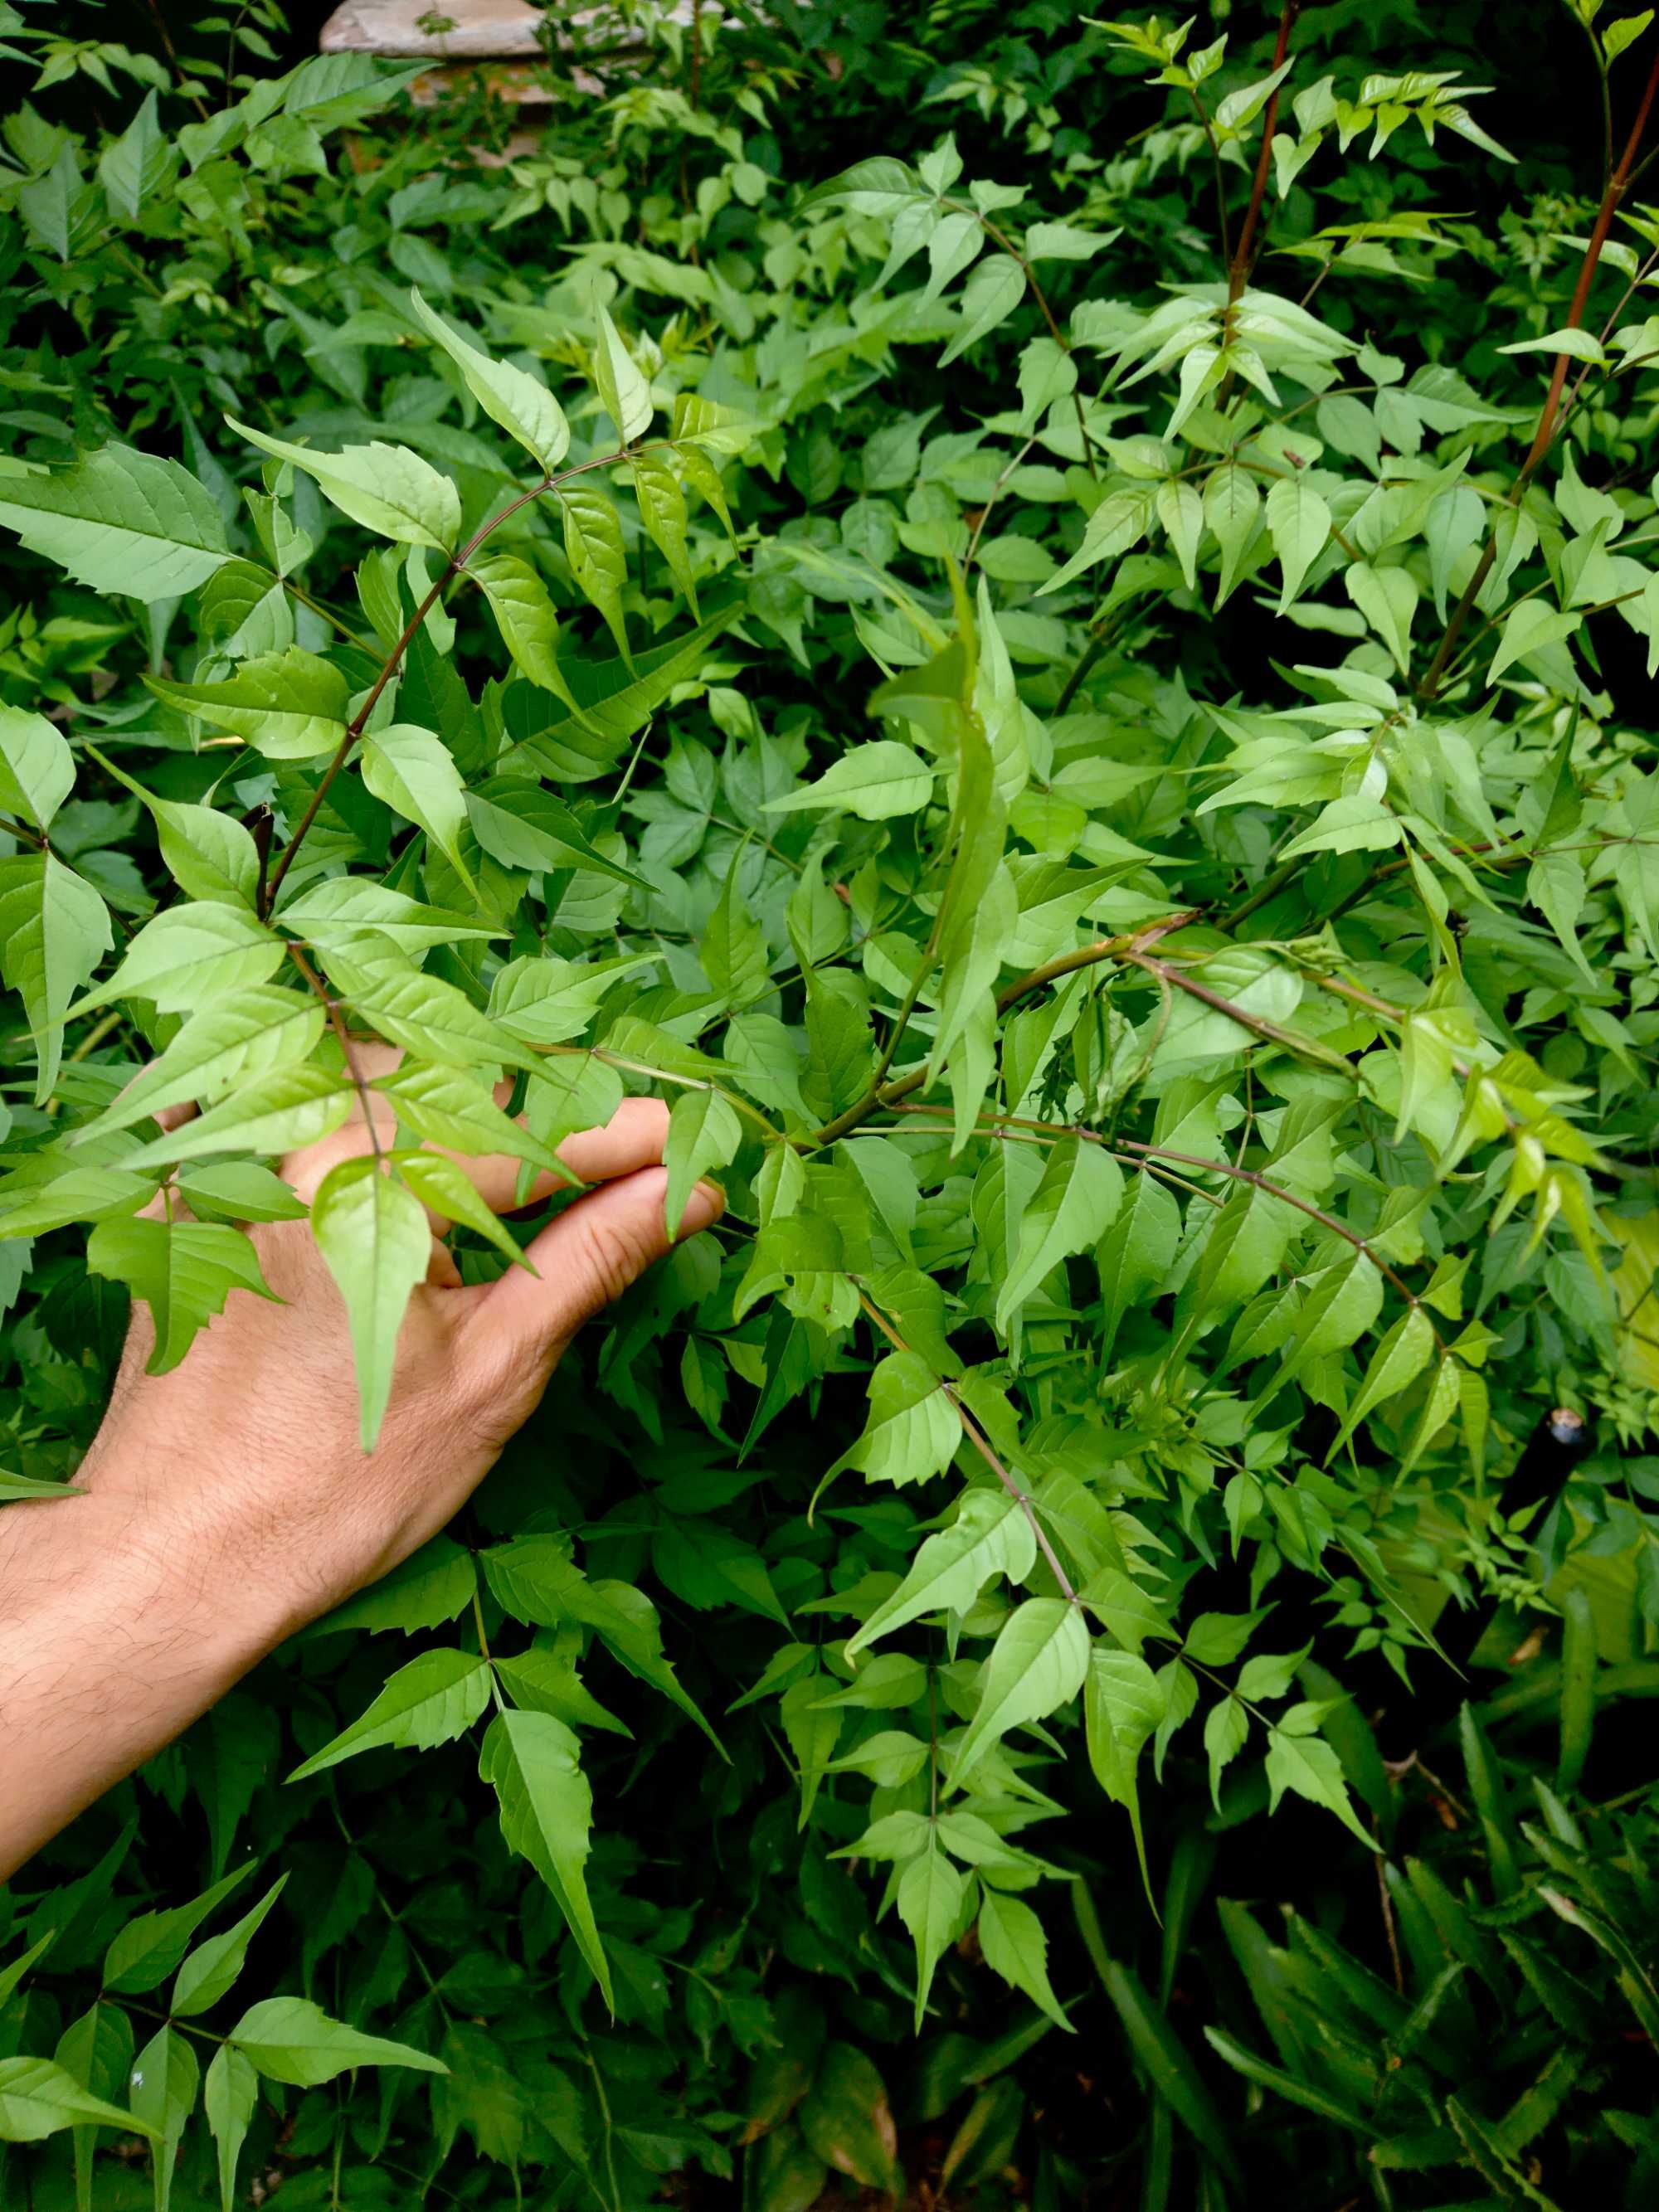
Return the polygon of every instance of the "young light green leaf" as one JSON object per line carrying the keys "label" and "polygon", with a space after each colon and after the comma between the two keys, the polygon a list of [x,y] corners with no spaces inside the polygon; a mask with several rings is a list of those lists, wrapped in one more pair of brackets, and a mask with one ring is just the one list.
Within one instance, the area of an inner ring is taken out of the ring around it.
{"label": "young light green leaf", "polygon": [[1029,1517],[1006,1492],[988,1488],[969,1490],[962,1497],[954,1523],[923,1540],[901,1586],[884,1600],[848,1640],[844,1653],[849,1662],[871,1643],[925,1614],[943,1612],[966,1613],[991,1576],[1000,1573],[1013,1585],[1022,1583],[1036,1564],[1036,1538]]}
{"label": "young light green leaf", "polygon": [[396,1672],[358,1719],[291,1772],[286,1779],[291,1783],[306,1779],[366,1750],[391,1747],[428,1749],[461,1735],[483,1712],[489,1700],[489,1668],[483,1658],[461,1650],[439,1649],[422,1653]]}
{"label": "young light green leaf", "polygon": [[838,1462],[835,1472],[861,1468],[872,1479],[901,1485],[928,1479],[949,1465],[963,1433],[959,1414],[934,1374],[917,1353],[908,1351],[888,1353],[872,1372],[868,1386],[869,1413],[864,1431]]}
{"label": "young light green leaf", "polygon": [[1128,1811],[1145,1890],[1150,1905],[1152,1899],[1138,1796],[1138,1762],[1142,1750],[1164,1717],[1166,1699],[1152,1668],[1136,1652],[1096,1644],[1091,1650],[1085,1689],[1085,1738],[1091,1765],[1097,1780],[1109,1797]]}
{"label": "young light green leaf", "polygon": [[169,2026],[163,2026],[135,2056],[129,2089],[133,2113],[150,2124],[157,2142],[154,2166],[155,2212],[167,2212],[177,2163],[177,2153],[186,2124],[193,2112],[200,2084],[200,2064],[191,2043]]}
{"label": "young light green leaf", "polygon": [[276,1902],[289,1877],[283,1873],[252,1909],[226,1931],[198,1945],[180,1964],[169,2001],[169,2011],[175,2016],[191,2016],[208,2010],[228,1991],[241,1972],[252,1939]]}
{"label": "young light green leaf", "polygon": [[665,1216],[669,1237],[678,1237],[694,1186],[703,1175],[732,1162],[743,1140],[743,1123],[731,1101],[711,1089],[688,1089],[681,1093],[673,1104],[664,1156],[666,1167]]}
{"label": "young light green leaf", "polygon": [[1435,1351],[1435,1329],[1425,1309],[1413,1304],[1392,1327],[1378,1347],[1327,1457],[1340,1449],[1370,1412],[1402,1389],[1427,1365]]}
{"label": "young light green leaf", "polygon": [[157,696],[183,713],[241,737],[272,760],[305,760],[336,751],[344,737],[349,688],[346,675],[325,659],[295,646],[282,652],[253,656],[243,661],[230,678],[214,682],[183,683],[153,676],[146,679]]}
{"label": "young light green leaf", "polygon": [[633,665],[621,599],[627,579],[627,558],[620,517],[608,496],[585,483],[563,488],[557,495],[562,515],[565,548],[576,583],[602,617],[612,634],[623,660],[631,670]]}
{"label": "young light green leaf", "polygon": [[985,1664],[978,1705],[951,1759],[948,1778],[951,1785],[972,1769],[975,1761],[1012,1729],[1047,1717],[1076,1695],[1084,1684],[1089,1664],[1090,1637],[1081,1609],[1064,1598],[1035,1598],[1024,1601],[1004,1625]]}
{"label": "young light green leaf", "polygon": [[20,995],[38,1058],[34,1099],[44,1105],[56,1085],[62,1052],[62,1028],[76,989],[85,983],[112,943],[111,919],[102,899],[88,883],[50,852],[0,860],[0,977]]}
{"label": "young light green leaf", "polygon": [[484,1237],[513,1262],[534,1273],[520,1246],[480,1195],[472,1180],[457,1163],[438,1152],[401,1149],[388,1156],[392,1169],[428,1210]]}
{"label": "young light green leaf", "polygon": [[982,1889],[977,1928],[981,1951],[988,1965],[1005,1980],[1030,1996],[1043,2014],[1065,2031],[1073,2032],[1073,2024],[1052,1990],[1047,1966],[1048,1942],[1042,1925],[1035,1911],[1018,1899],[988,1887]]}
{"label": "young light green leaf", "polygon": [[532,683],[558,696],[587,727],[586,720],[558,664],[559,623],[552,601],[540,576],[523,557],[504,551],[484,551],[472,557],[465,571],[486,596],[514,665]]}
{"label": "young light green leaf", "polygon": [[1103,1146],[1068,1136],[1049,1150],[1041,1180],[1024,1210],[1018,1249],[998,1296],[996,1318],[999,1332],[1006,1333],[1013,1313],[1063,1259],[1096,1246],[1112,1223],[1124,1193],[1121,1171]]}
{"label": "young light green leaf", "polygon": [[15,2057],[0,2059],[0,2142],[31,2142],[73,2125],[106,2126],[160,2142],[160,2132],[149,2118],[107,2102],[88,2093],[64,2066],[39,2057]]}
{"label": "young light green leaf", "polygon": [[186,1013],[268,980],[284,958],[283,944],[245,908],[211,902],[196,901],[159,912],[134,935],[116,972],[69,1011],[78,1014],[114,999],[136,998],[151,1000],[161,1012]]}
{"label": "young light green leaf", "polygon": [[688,604],[694,620],[700,619],[695,584],[688,554],[688,518],[684,496],[672,468],[659,453],[638,454],[630,467],[641,524],[662,554],[675,580]]}
{"label": "young light green leaf", "polygon": [[1328,543],[1331,524],[1330,510],[1324,499],[1297,474],[1279,478],[1269,489],[1266,502],[1267,523],[1282,574],[1282,588],[1277,612],[1282,616],[1295,603],[1308,570]]}
{"label": "young light green leaf", "polygon": [[75,769],[70,749],[59,730],[43,715],[15,706],[0,706],[0,809],[45,831],[74,786]]}
{"label": "young light green leaf", "polygon": [[919,2034],[926,2014],[927,1999],[939,1960],[956,1936],[968,1881],[930,1836],[927,1847],[904,1868],[898,1881],[896,1899],[898,1913],[915,1945],[918,1959],[914,2024]]}
{"label": "young light green leaf", "polygon": [[1266,1769],[1270,1794],[1269,1811],[1275,1809],[1285,1790],[1329,1809],[1371,1850],[1382,1848],[1362,1826],[1353,1809],[1338,1755],[1333,1747],[1314,1735],[1291,1732],[1282,1725],[1269,1729]]}
{"label": "young light green leaf", "polygon": [[594,356],[594,376],[601,400],[624,445],[630,444],[649,428],[653,410],[647,383],[630,356],[605,307],[595,304],[599,341]]}
{"label": "young light green leaf", "polygon": [[465,787],[451,752],[434,733],[410,724],[395,724],[364,734],[362,756],[363,781],[371,793],[426,833],[451,861],[465,882],[471,877],[460,852],[459,836],[467,822]]}
{"label": "young light green leaf", "polygon": [[164,1373],[180,1364],[199,1329],[222,1311],[231,1291],[240,1288],[273,1301],[252,1243],[237,1229],[228,1226],[126,1216],[98,1222],[87,1241],[87,1265],[93,1273],[122,1282],[150,1308],[155,1338],[145,1371],[153,1375]]}
{"label": "young light green leaf", "polygon": [[127,594],[150,603],[194,590],[231,556],[222,519],[210,492],[177,462],[111,443],[61,473],[7,475],[0,480],[0,521],[13,529],[27,549],[58,562],[76,581],[99,592]]}
{"label": "young light green leaf", "polygon": [[140,1914],[121,1929],[105,1952],[100,1985],[106,1993],[141,1995],[158,1987],[179,1965],[196,1929],[253,1870],[250,1863],[234,1871],[186,1905]]}
{"label": "young light green leaf", "polygon": [[362,1444],[365,1453],[374,1450],[389,1395],[399,1329],[410,1297],[426,1275],[431,1251],[431,1235],[424,1209],[414,1193],[385,1170],[373,1156],[340,1161],[325,1176],[312,1200],[312,1231],[346,1304],[359,1388]]}
{"label": "young light green leaf", "polygon": [[427,331],[455,362],[470,392],[485,413],[527,450],[550,476],[564,459],[569,445],[569,427],[557,402],[536,377],[509,363],[496,362],[472,344],[426,304],[418,290],[410,291],[415,315]]}
{"label": "young light green leaf", "polygon": [[418,2071],[441,2074],[449,2070],[441,2062],[406,2045],[365,2033],[329,2016],[315,2002],[295,1996],[277,1996],[251,2006],[230,2031],[228,2040],[264,2077],[301,2087],[316,2087],[359,2066],[404,2065]]}
{"label": "young light green leaf", "polygon": [[584,1871],[591,1844],[592,1796],[580,1767],[577,1738],[561,1721],[546,1713],[511,1711],[496,1715],[485,1736],[480,1763],[481,1778],[497,1791],[502,1832],[509,1847],[528,1860],[546,1883],[609,2007],[613,2002],[610,1972],[589,1901]]}
{"label": "young light green leaf", "polygon": [[235,2196],[236,2171],[241,2148],[258,2102],[258,2075],[249,2058],[233,2045],[225,2044],[216,2052],[204,2077],[203,2096],[204,2115],[216,2148],[221,2212],[233,2212]]}
{"label": "young light green leaf", "polygon": [[426,546],[446,555],[454,550],[461,526],[460,500],[453,483],[408,448],[375,442],[327,454],[260,433],[228,416],[232,429],[263,451],[293,464],[312,476],[326,497],[352,520],[395,542]]}
{"label": "young light green leaf", "polygon": [[1541,599],[1527,599],[1516,605],[1505,617],[1502,635],[1487,672],[1487,684],[1493,684],[1513,664],[1572,636],[1582,626],[1584,618],[1583,610],[1558,610]]}
{"label": "young light green leaf", "polygon": [[189,1016],[166,1049],[145,1067],[109,1106],[71,1139],[76,1144],[152,1117],[171,1106],[188,1102],[210,1104],[225,1091],[307,1060],[323,1032],[327,1015],[314,994],[255,985]]}
{"label": "young light green leaf", "polygon": [[908,745],[896,740],[879,739],[856,746],[841,757],[811,786],[766,803],[769,813],[842,809],[866,821],[880,821],[917,811],[930,802],[933,787],[933,769]]}
{"label": "young light green leaf", "polygon": [[164,1133],[125,1158],[124,1166],[136,1171],[235,1150],[276,1155],[316,1142],[347,1121],[356,1093],[349,1079],[312,1064],[282,1068],[243,1086],[203,1114]]}

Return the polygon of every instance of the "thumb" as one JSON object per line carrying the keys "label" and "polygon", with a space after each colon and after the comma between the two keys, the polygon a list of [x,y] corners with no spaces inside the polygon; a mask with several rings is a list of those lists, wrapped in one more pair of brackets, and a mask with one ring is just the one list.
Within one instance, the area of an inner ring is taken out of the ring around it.
{"label": "thumb", "polygon": [[568,1206],[527,1248],[526,1255],[538,1273],[534,1277],[514,1267],[495,1284],[483,1308],[480,1318],[543,1358],[556,1358],[581,1326],[621,1295],[674,1245],[710,1225],[724,1210],[724,1194],[713,1183],[701,1182],[692,1189],[678,1237],[670,1237],[665,1219],[666,1170],[652,1165],[605,1183]]}

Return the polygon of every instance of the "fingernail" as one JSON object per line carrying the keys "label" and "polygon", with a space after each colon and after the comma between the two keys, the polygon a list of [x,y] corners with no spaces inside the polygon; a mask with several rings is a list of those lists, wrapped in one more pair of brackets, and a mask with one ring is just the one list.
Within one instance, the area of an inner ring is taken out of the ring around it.
{"label": "fingernail", "polygon": [[689,1198],[678,1234],[681,1240],[707,1228],[722,1214],[726,1206],[726,1197],[723,1187],[711,1179],[704,1179],[696,1184]]}

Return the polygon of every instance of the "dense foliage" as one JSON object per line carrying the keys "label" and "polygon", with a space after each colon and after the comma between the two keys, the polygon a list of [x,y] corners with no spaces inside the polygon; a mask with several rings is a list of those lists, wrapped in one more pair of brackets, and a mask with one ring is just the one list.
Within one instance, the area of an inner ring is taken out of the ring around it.
{"label": "dense foliage", "polygon": [[[1110,7],[738,8],[559,82],[544,148],[481,164],[508,120],[482,105],[409,126],[404,70],[333,56],[278,71],[282,19],[263,1],[150,55],[0,8],[17,94],[3,123],[0,963],[9,990],[0,1243],[7,1510],[65,1512],[137,1296],[171,1365],[226,1302],[264,1287],[246,1227],[300,1211],[270,1163],[347,1118],[364,1038],[397,1045],[398,1148],[331,1175],[310,1214],[350,1318],[369,1443],[434,1205],[471,1281],[508,1266],[545,1211],[498,1224],[431,1146],[538,1163],[635,1090],[672,1101],[670,1215],[713,1172],[730,1206],[581,1343],[460,1524],[293,1644],[0,1893],[0,2186],[6,2205],[645,2205],[666,2196],[799,2212],[841,2185],[1044,2204],[1650,2203],[1656,1915],[1638,1699],[1659,1683],[1659,1462],[1642,1455],[1655,1394],[1659,903],[1652,294],[1659,221],[1640,204],[1656,34],[1581,0],[1562,19],[1606,147],[1522,141],[1472,52],[1481,12],[1336,4],[1178,25]],[[1540,1415],[1565,1403],[1599,1427],[1561,1502],[1505,1491]]]}

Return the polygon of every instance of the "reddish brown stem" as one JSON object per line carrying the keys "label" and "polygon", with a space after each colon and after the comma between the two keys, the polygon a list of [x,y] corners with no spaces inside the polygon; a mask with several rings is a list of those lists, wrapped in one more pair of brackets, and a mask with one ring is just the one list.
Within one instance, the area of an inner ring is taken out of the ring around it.
{"label": "reddish brown stem", "polygon": [[[1231,313],[1248,282],[1255,251],[1257,231],[1270,167],[1280,88],[1276,85],[1267,101],[1263,122],[1263,132],[1249,204],[1229,267],[1228,327],[1230,331]],[[1302,0],[1285,0],[1272,64],[1273,70],[1281,67],[1286,59],[1291,30]]]}
{"label": "reddish brown stem", "polygon": [[[1583,257],[1563,330],[1581,328],[1593,282],[1613,220],[1630,187],[1639,148],[1659,87],[1659,51],[1656,51],[1642,97],[1620,159],[1608,181]],[[1454,609],[1436,653],[1417,691],[1425,702],[1435,698],[1462,630],[1495,562],[1498,542],[1495,529],[1487,539],[1474,571]],[[1509,504],[1516,505],[1550,447],[1571,356],[1564,351],[1557,356],[1547,396],[1528,453],[1510,490]]]}

